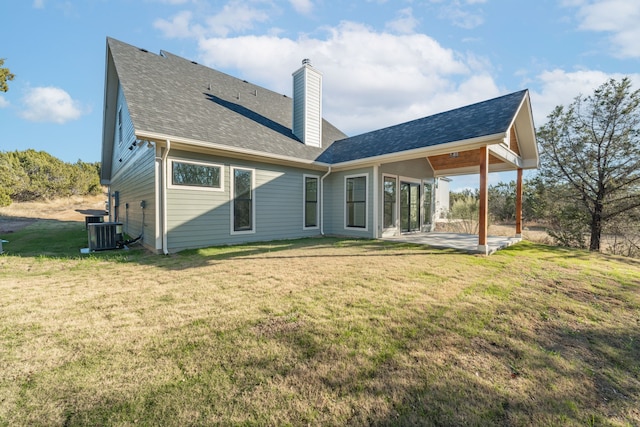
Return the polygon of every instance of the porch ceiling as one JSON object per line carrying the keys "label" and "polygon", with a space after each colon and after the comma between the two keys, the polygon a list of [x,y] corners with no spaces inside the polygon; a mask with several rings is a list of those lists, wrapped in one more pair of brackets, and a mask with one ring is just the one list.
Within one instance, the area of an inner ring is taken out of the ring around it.
{"label": "porch ceiling", "polygon": [[[478,149],[463,151],[431,156],[426,157],[433,169],[436,176],[448,176],[479,173],[480,167],[480,150]],[[503,149],[494,154],[493,150],[490,150],[489,159],[489,172],[497,172],[517,170],[520,166],[522,162],[520,156],[503,146]]]}

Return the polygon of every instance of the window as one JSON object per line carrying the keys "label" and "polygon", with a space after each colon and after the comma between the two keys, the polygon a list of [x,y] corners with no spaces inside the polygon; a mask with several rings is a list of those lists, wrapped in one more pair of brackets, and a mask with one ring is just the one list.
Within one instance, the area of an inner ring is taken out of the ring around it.
{"label": "window", "polygon": [[432,221],[433,216],[433,212],[432,210],[433,206],[432,202],[433,194],[433,185],[432,181],[425,181],[424,186],[423,212],[423,225],[430,226]]}
{"label": "window", "polygon": [[383,217],[383,228],[396,228],[396,202],[397,198],[396,193],[396,177],[385,176],[383,184]]}
{"label": "window", "polygon": [[318,216],[319,212],[318,207],[318,184],[319,180],[318,177],[304,175],[304,228],[314,228],[318,227]]}
{"label": "window", "polygon": [[118,140],[118,144],[121,144],[123,141],[123,133],[122,112],[122,108],[121,106],[118,110],[117,117],[117,122]]}
{"label": "window", "polygon": [[253,171],[247,169],[233,168],[233,201],[232,205],[233,213],[233,232],[253,232],[254,228],[254,223],[253,219],[254,215],[253,190]]}
{"label": "window", "polygon": [[179,188],[203,190],[214,190],[223,191],[222,166],[206,162],[198,162],[170,159],[170,163],[171,179],[169,185],[170,188]]}
{"label": "window", "polygon": [[346,193],[346,227],[362,228],[366,228],[367,224],[366,223],[367,209],[366,204],[367,182],[367,177],[363,175],[364,176],[356,176],[346,177],[345,191]]}

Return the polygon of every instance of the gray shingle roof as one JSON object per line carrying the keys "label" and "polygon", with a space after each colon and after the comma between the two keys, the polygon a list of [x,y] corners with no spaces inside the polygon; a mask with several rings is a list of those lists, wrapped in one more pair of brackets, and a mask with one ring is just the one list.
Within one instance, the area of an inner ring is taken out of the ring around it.
{"label": "gray shingle roof", "polygon": [[[144,131],[224,145],[234,148],[251,150],[312,161],[322,153],[323,149],[304,145],[292,132],[292,99],[285,96],[163,51],[157,55],[108,37],[107,42],[125,97],[135,131]],[[327,148],[334,140],[345,138],[345,134],[327,122],[323,120],[323,147]]]}
{"label": "gray shingle roof", "polygon": [[338,163],[432,146],[506,132],[515,116],[528,90],[523,90],[493,99],[445,112],[340,140],[331,145],[317,160],[328,163]]}
{"label": "gray shingle roof", "polygon": [[333,164],[432,146],[506,132],[528,91],[524,90],[475,104],[352,137],[348,137],[323,119],[323,148],[305,146],[292,132],[292,99],[264,88],[163,51],[158,55],[108,37],[107,42],[135,130],[150,132],[222,145],[235,149],[245,149],[275,155]]}

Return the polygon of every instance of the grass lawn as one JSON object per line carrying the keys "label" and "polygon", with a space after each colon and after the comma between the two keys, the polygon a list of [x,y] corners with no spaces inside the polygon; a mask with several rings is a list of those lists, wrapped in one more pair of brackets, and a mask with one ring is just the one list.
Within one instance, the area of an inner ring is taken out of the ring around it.
{"label": "grass lawn", "polygon": [[640,261],[524,242],[487,258],[399,243],[325,238],[203,249],[163,257],[138,249],[81,255],[78,250],[86,245],[84,222],[43,220],[3,238],[11,241],[0,258],[0,425],[425,425],[640,425]]}

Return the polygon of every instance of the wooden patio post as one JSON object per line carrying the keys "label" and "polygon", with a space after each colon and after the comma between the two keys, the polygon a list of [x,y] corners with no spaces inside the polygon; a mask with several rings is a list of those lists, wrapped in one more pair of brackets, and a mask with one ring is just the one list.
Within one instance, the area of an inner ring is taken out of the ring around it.
{"label": "wooden patio post", "polygon": [[487,183],[488,179],[488,150],[486,146],[480,148],[480,167],[479,206],[479,231],[478,247],[477,249],[479,253],[488,254],[487,236],[488,228],[488,187]]}
{"label": "wooden patio post", "polygon": [[516,219],[516,238],[522,238],[522,204],[523,194],[522,181],[523,171],[521,167],[517,169],[516,194],[516,202],[515,211]]}

